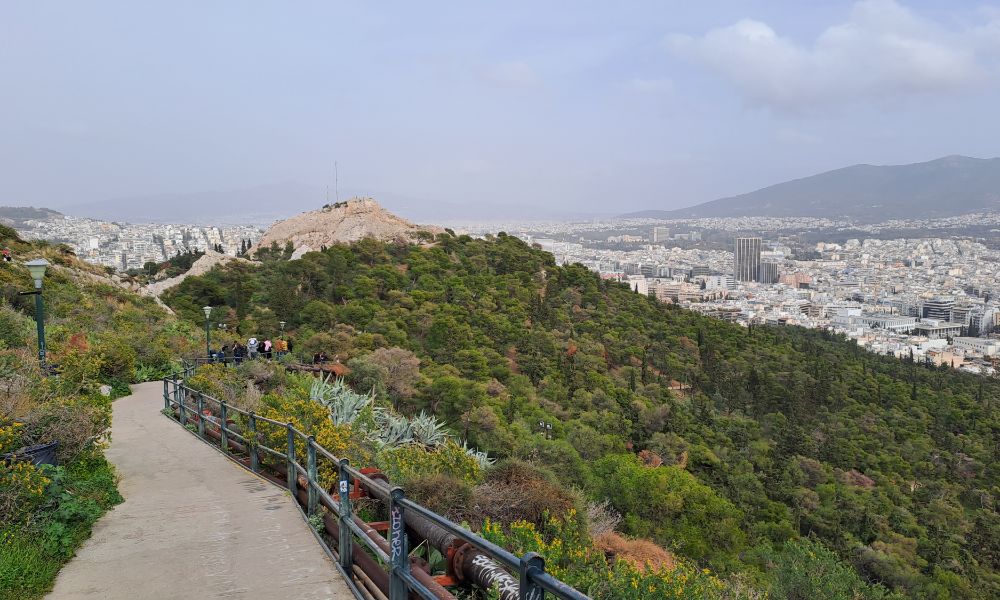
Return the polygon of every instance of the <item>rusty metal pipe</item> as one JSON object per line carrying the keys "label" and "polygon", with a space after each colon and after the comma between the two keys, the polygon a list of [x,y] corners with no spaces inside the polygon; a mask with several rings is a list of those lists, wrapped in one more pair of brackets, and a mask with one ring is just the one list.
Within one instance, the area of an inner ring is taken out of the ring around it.
{"label": "rusty metal pipe", "polygon": [[[378,585],[383,592],[388,593],[388,573],[381,568],[365,551],[361,545],[356,542],[352,541],[354,560]],[[435,580],[428,572],[418,566],[411,569],[411,574],[434,595],[441,600],[455,600],[455,596]],[[358,516],[354,515],[353,520],[375,545],[388,555],[391,551],[388,541]],[[324,517],[324,526],[333,538],[339,541],[340,529],[338,520],[333,512],[328,512]],[[296,481],[301,488],[297,490],[296,498],[301,505],[305,506],[308,502],[307,481],[300,476]],[[287,467],[280,465],[274,465],[274,470],[278,472],[280,477],[287,477]],[[320,502],[331,511],[337,510],[321,497]],[[369,569],[370,566],[377,570],[378,576],[372,574]],[[369,566],[364,565],[365,559],[372,562]],[[384,577],[385,586],[381,585],[382,581],[379,577]],[[280,478],[275,478],[275,482],[284,482]],[[412,564],[417,559],[410,559]],[[347,535],[354,535],[351,531]]]}
{"label": "rusty metal pipe", "polygon": [[[449,550],[460,548],[454,555],[451,565],[455,575],[484,589],[499,588],[499,600],[520,600],[520,581],[505,570],[502,566],[489,556],[428,519],[411,511],[406,511],[404,518],[407,528],[434,547],[445,556],[449,556]],[[361,480],[361,484],[371,496],[387,504],[389,500],[390,483],[379,480],[372,480],[371,484]]]}
{"label": "rusty metal pipe", "polygon": [[[489,556],[421,515],[407,512],[404,517],[407,529],[418,538],[424,540],[447,557],[450,551],[461,547],[461,552],[454,552],[450,569],[462,580],[470,582],[486,589],[499,588],[501,600],[519,600],[519,581],[498,563]],[[357,542],[353,542],[355,561],[384,593],[388,593],[388,575],[363,549]],[[417,568],[410,570],[414,577],[436,596],[443,600],[453,600],[454,596],[422,569]],[[362,486],[370,496],[388,505],[391,485],[379,479],[371,482],[361,481]],[[388,541],[355,514],[354,521],[379,548],[388,553],[389,549]],[[299,488],[294,497],[304,507],[308,501],[307,491],[308,481],[299,475],[296,479]],[[329,534],[339,541],[339,524],[334,516],[328,513],[324,518],[324,525]],[[287,477],[287,466],[281,463],[270,466],[280,477]],[[230,439],[227,446],[238,452],[246,454],[246,446]],[[207,435],[221,441],[221,434],[211,429],[205,429]],[[277,484],[287,488],[283,480],[273,477],[266,477]],[[321,503],[332,512],[337,510],[321,498]]]}

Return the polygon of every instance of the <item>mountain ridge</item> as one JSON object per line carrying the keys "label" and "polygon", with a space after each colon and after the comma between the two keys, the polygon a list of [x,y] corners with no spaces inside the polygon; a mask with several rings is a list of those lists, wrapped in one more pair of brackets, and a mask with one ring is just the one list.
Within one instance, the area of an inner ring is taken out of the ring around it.
{"label": "mountain ridge", "polygon": [[673,210],[649,210],[628,213],[620,216],[628,218],[663,218],[667,219],[751,216],[764,217],[793,217],[848,218],[863,221],[876,221],[897,218],[934,218],[986,212],[1000,211],[1000,158],[979,159],[958,155],[950,155],[929,161],[899,165],[857,164],[779,183],[743,194],[722,198],[690,207]]}

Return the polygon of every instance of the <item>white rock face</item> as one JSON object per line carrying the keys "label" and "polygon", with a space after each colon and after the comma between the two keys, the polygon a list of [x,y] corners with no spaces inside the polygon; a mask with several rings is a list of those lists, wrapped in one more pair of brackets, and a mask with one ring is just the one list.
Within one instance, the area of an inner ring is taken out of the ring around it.
{"label": "white rock face", "polygon": [[196,276],[205,274],[217,265],[221,265],[234,261],[251,262],[245,259],[222,254],[213,251],[209,251],[193,263],[192,267],[186,272],[178,276],[154,283],[141,289],[140,293],[147,296],[151,296],[157,298],[165,291],[180,284],[185,279],[190,276]]}
{"label": "white rock face", "polygon": [[369,237],[384,241],[397,240],[407,242],[417,241],[417,233],[422,231],[436,234],[445,231],[439,227],[418,225],[397,216],[382,208],[374,199],[351,199],[340,204],[301,214],[273,225],[264,235],[257,245],[257,249],[267,247],[276,242],[281,249],[291,240],[295,253],[292,258],[297,258],[309,250],[317,250],[323,247],[353,242]]}
{"label": "white rock face", "polygon": [[303,244],[295,249],[293,253],[290,258],[290,260],[297,260],[301,258],[305,254],[313,250],[310,246]]}

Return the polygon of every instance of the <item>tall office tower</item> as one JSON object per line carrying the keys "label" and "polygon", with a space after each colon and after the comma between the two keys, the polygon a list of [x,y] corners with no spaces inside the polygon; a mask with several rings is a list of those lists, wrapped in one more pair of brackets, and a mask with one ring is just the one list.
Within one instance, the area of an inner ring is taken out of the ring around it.
{"label": "tall office tower", "polygon": [[775,262],[772,260],[765,260],[760,263],[760,266],[758,280],[760,283],[769,284],[777,283],[779,278],[779,263]]}
{"label": "tall office tower", "polygon": [[652,233],[652,243],[663,243],[669,239],[669,228],[667,227],[658,226],[653,228]]}
{"label": "tall office tower", "polygon": [[937,297],[923,302],[921,314],[922,318],[935,319],[945,321],[950,320],[952,310],[954,303],[954,299],[946,297]]}
{"label": "tall office tower", "polygon": [[736,237],[734,247],[734,278],[736,282],[758,281],[760,268],[762,239],[758,237]]}

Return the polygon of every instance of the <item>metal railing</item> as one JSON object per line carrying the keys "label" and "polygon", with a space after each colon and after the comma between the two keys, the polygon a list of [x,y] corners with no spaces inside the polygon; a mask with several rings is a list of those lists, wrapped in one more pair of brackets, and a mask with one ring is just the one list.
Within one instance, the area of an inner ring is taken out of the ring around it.
{"label": "metal railing", "polygon": [[[428,539],[427,531],[439,533],[457,549],[459,564],[465,554],[473,576],[458,577],[499,591],[501,600],[542,600],[547,592],[562,600],[591,600],[587,596],[545,572],[544,558],[534,553],[519,557],[406,497],[403,488],[392,486],[353,467],[346,458],[338,457],[316,442],[314,437],[295,428],[292,423],[283,423],[233,406],[184,385],[178,374],[163,380],[164,413],[175,417],[181,426],[194,425],[195,433],[205,441],[218,440],[218,449],[242,466],[265,476],[267,468],[285,476],[284,484],[299,504],[304,518],[317,517],[320,504],[335,518],[335,524],[327,523],[327,531],[334,530],[337,547],[331,549],[320,535],[315,536],[335,561],[356,598],[367,600],[379,597],[364,588],[365,580],[371,585],[372,565],[376,564],[388,574],[388,600],[403,600],[415,594],[426,600],[453,598],[436,579],[424,572],[411,570],[409,535],[407,529],[422,526],[421,537]],[[371,497],[384,500],[388,506],[387,541],[374,528],[357,517],[351,494],[352,489],[365,489]],[[335,498],[319,483],[319,460],[331,461],[337,472],[337,493]],[[262,425],[271,428],[271,435],[284,430],[285,445],[280,450],[263,444]],[[184,375],[189,378],[194,372],[196,362],[184,362]],[[304,445],[306,464],[302,465],[296,449],[297,444]],[[238,430],[229,425],[234,415],[245,424]],[[306,482],[300,498],[300,476]],[[239,460],[235,454],[245,454],[248,461]]]}

